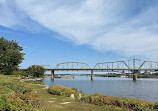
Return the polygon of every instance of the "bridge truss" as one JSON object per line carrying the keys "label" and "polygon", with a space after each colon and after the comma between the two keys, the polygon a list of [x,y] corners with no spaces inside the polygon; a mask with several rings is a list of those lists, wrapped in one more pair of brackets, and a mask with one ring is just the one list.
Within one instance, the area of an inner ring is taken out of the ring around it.
{"label": "bridge truss", "polygon": [[145,61],[138,59],[131,59],[129,60],[121,61],[107,62],[97,63],[93,68],[89,68],[91,67],[86,63],[76,62],[66,62],[58,64],[57,64],[55,68],[50,68],[50,66],[48,65],[44,65],[42,66],[46,68],[46,70],[50,70],[51,72],[51,78],[54,79],[54,71],[91,71],[91,80],[93,80],[93,71],[99,71],[114,72],[131,73],[133,74],[133,80],[136,80],[137,78],[137,73],[155,72],[158,71],[158,62],[149,61]]}
{"label": "bridge truss", "polygon": [[64,71],[64,70],[66,71],[70,71],[70,70],[72,71],[77,70],[75,71],[83,70],[87,71],[85,70],[101,71],[114,72],[133,73],[137,73],[140,72],[138,73],[149,72],[153,72],[158,71],[158,62],[149,61],[145,61],[138,59],[129,59],[131,60],[120,61],[108,62],[96,63],[96,64],[92,69],[87,63],[75,62],[66,62],[57,64],[55,68],[50,68],[50,66],[48,65],[42,65],[48,70],[54,70],[61,71],[59,70]]}
{"label": "bridge truss", "polygon": [[149,61],[145,61],[138,59],[130,59],[132,60],[119,61],[109,62],[97,63],[94,67],[93,69],[98,70],[100,69],[101,70],[117,71],[115,70],[120,71],[133,72],[131,73],[138,72],[153,72],[158,71],[158,62]]}
{"label": "bridge truss", "polygon": [[66,62],[58,64],[57,64],[55,68],[58,69],[90,69],[90,67],[87,63],[75,62]]}

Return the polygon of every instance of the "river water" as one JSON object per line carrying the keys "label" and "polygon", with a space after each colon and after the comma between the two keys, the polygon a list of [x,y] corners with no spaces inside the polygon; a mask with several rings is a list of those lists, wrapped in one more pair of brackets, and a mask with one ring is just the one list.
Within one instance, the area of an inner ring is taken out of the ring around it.
{"label": "river water", "polygon": [[50,78],[47,78],[43,80],[43,81],[45,85],[61,85],[67,87],[74,88],[78,88],[76,89],[81,90],[84,92],[82,93],[93,94],[96,92],[100,93],[103,95],[107,95],[121,97],[126,97],[131,98],[138,99],[155,102],[158,101],[158,79],[138,79],[137,81],[133,81],[132,78],[121,78],[103,77],[94,77],[94,79],[95,80],[91,81],[90,76],[75,76],[75,78],[74,79],[62,78],[55,78],[53,82]]}

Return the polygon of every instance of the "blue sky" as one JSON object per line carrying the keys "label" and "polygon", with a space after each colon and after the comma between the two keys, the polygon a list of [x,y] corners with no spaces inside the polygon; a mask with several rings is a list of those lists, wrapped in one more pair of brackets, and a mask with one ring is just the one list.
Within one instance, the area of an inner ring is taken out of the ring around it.
{"label": "blue sky", "polygon": [[0,8],[1,6],[0,15],[0,35],[10,40],[16,40],[24,49],[25,59],[21,65],[23,69],[31,65],[35,64],[44,65],[51,65],[53,68],[58,63],[70,61],[84,62],[87,63],[92,67],[98,62],[112,61],[119,60],[124,60],[132,58],[138,58],[143,59],[154,60],[158,61],[158,16],[158,0],[90,0],[43,0],[0,0]]}

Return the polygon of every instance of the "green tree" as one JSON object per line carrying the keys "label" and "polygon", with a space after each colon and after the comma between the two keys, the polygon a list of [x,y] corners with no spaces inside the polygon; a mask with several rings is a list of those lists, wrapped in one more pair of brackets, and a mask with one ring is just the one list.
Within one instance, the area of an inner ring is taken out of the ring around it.
{"label": "green tree", "polygon": [[39,65],[33,65],[31,66],[26,70],[30,73],[28,74],[32,75],[34,77],[39,77],[43,76],[43,75],[45,72],[46,71],[44,67]]}
{"label": "green tree", "polygon": [[22,53],[20,52],[24,49],[20,46],[19,46],[17,42],[13,40],[12,41],[8,40],[3,37],[1,37],[0,40],[0,73],[3,74],[11,74],[14,70],[18,68],[18,66],[22,61],[24,58],[23,59],[24,53]]}

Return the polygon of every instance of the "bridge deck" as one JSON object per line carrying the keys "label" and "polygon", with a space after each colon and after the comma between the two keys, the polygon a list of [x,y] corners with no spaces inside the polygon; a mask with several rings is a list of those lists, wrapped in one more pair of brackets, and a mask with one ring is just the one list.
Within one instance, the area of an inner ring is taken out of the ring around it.
{"label": "bridge deck", "polygon": [[128,71],[135,70],[141,70],[142,71],[147,70],[154,71],[158,71],[158,69],[91,69],[93,68],[81,69],[78,68],[74,69],[75,68],[71,69],[63,69],[49,68],[51,69],[45,69],[49,71],[49,70],[62,71],[87,71],[85,70],[89,71],[93,70],[94,71],[118,71],[122,70],[120,71],[124,70]]}

